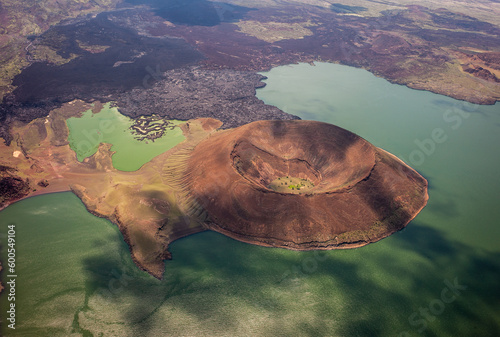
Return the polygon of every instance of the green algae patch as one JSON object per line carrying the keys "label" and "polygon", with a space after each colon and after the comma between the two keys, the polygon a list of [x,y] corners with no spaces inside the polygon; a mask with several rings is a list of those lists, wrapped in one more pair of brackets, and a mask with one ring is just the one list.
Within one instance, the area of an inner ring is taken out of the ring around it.
{"label": "green algae patch", "polygon": [[[180,128],[176,127],[183,121],[171,120],[164,120],[160,124],[157,117],[142,117],[142,119],[151,118],[155,128],[151,128],[154,132],[149,139],[144,133],[139,136],[133,127],[136,123],[132,118],[119,114],[117,107],[111,107],[107,102],[99,112],[94,114],[91,109],[83,112],[81,117],[72,117],[66,120],[69,130],[68,140],[71,148],[77,154],[77,159],[81,162],[96,153],[100,143],[107,143],[112,144],[111,149],[114,153],[112,157],[113,166],[117,169],[123,171],[135,171],[158,155],[174,147],[185,139]],[[158,130],[159,125],[163,126],[164,130]],[[163,133],[159,137],[158,132]]]}

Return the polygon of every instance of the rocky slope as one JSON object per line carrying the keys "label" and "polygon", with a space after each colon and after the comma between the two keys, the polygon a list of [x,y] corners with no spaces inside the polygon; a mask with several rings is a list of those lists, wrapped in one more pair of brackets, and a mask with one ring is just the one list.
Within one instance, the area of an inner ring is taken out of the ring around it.
{"label": "rocky slope", "polygon": [[[190,193],[206,213],[206,222],[209,228],[242,241],[262,245],[300,250],[349,248],[362,246],[381,239],[401,229],[420,212],[427,202],[427,181],[415,171],[394,156],[374,146],[351,132],[330,124],[310,121],[260,121],[213,135],[200,143],[190,156],[185,174]],[[291,184],[298,178],[311,184],[290,185],[288,190],[277,191],[269,186],[279,179],[284,184]]]}

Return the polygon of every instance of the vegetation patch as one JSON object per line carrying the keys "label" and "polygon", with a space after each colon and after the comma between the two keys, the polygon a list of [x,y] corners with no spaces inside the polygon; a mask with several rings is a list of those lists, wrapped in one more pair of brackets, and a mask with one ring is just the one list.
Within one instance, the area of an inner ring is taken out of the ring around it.
{"label": "vegetation patch", "polygon": [[335,3],[330,6],[330,9],[336,13],[345,14],[354,14],[368,10],[368,8],[360,6],[351,6],[338,3]]}
{"label": "vegetation patch", "polygon": [[57,51],[48,46],[44,45],[39,45],[31,52],[31,56],[32,56],[34,60],[41,61],[45,61],[49,63],[57,65],[61,65],[65,64],[78,57],[78,54],[70,53],[69,57],[65,58],[58,54]]}
{"label": "vegetation patch", "polygon": [[309,21],[300,23],[265,22],[262,22],[250,20],[251,21],[241,21],[236,24],[241,32],[267,42],[272,43],[282,40],[293,39],[301,39],[307,36],[313,35],[313,32],[306,27],[316,26]]}
{"label": "vegetation patch", "polygon": [[305,193],[313,188],[314,188],[314,183],[306,179],[294,177],[286,176],[284,177],[280,177],[272,181],[268,188],[269,188],[277,192],[286,193],[298,194]]}
{"label": "vegetation patch", "polygon": [[97,53],[101,53],[107,50],[111,46],[103,45],[93,45],[89,44],[79,41],[77,41],[79,48],[80,48],[93,54]]}

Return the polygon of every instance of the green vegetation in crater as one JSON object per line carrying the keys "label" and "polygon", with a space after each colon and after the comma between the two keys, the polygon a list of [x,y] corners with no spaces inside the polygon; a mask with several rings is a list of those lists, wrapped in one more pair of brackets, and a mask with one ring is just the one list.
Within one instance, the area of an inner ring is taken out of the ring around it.
{"label": "green vegetation in crater", "polygon": [[284,176],[286,177],[280,177],[274,180],[269,184],[268,188],[269,188],[277,192],[286,193],[293,193],[300,194],[301,192],[305,192],[309,191],[314,187],[314,183],[306,179],[294,177]]}

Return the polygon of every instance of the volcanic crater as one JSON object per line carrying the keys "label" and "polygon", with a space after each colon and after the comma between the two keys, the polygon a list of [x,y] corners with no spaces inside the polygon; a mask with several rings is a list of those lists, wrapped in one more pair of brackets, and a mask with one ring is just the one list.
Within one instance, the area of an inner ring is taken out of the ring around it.
{"label": "volcanic crater", "polygon": [[237,128],[217,133],[197,145],[189,159],[185,180],[189,182],[191,195],[204,210],[207,226],[211,229],[242,241],[261,245],[282,247],[296,250],[350,248],[364,245],[381,239],[405,227],[427,203],[427,181],[415,171],[391,154],[374,146],[362,138],[342,128],[329,124],[310,121],[259,121]]}
{"label": "volcanic crater", "polygon": [[[91,108],[87,103],[76,101],[52,112],[50,118],[41,118],[14,130],[20,141],[0,148],[0,157],[13,161],[15,169],[5,165],[1,179],[22,182],[13,187],[19,193],[4,195],[8,198],[0,201],[4,206],[18,199],[34,195],[71,190],[79,197],[91,213],[108,219],[117,225],[130,249],[133,262],[160,280],[164,274],[165,260],[171,257],[168,247],[170,243],[182,237],[210,229],[238,240],[254,244],[300,250],[348,248],[358,247],[381,239],[405,227],[427,203],[427,180],[394,156],[350,132],[333,125],[319,122],[296,120],[272,120],[252,122],[233,129],[222,129],[223,122],[212,118],[192,119],[179,125],[186,139],[132,172],[120,171],[113,167],[111,145],[101,143],[96,153],[83,162],[79,162],[67,141],[69,132],[65,120]],[[12,156],[23,151],[30,156]]]}

